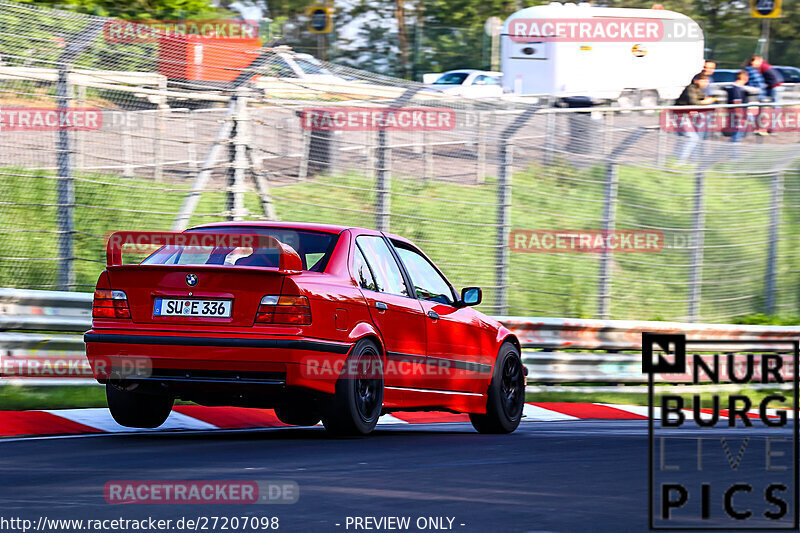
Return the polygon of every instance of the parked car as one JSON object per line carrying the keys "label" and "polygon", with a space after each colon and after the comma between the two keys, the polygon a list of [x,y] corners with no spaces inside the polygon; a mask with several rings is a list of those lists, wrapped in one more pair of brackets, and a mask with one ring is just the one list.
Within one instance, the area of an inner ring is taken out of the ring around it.
{"label": "parked car", "polygon": [[469,69],[467,69],[449,71],[442,74],[434,81],[429,86],[448,94],[471,98],[492,97],[503,96],[503,91],[501,79],[502,73],[498,72]]}
{"label": "parked car", "polygon": [[781,74],[784,80],[784,84],[795,84],[800,83],[800,68],[789,66],[774,66]]}
{"label": "parked car", "polygon": [[716,69],[711,76],[710,82],[711,84],[724,83],[732,83],[735,81],[737,73],[742,69]]}
{"label": "parked car", "polygon": [[[109,409],[116,422],[128,427],[157,427],[167,419],[176,397],[201,404],[275,408],[279,420],[292,425],[313,425],[321,421],[331,433],[368,434],[382,413],[405,410],[445,410],[468,413],[474,427],[482,433],[509,433],[519,425],[524,402],[525,380],[518,339],[499,322],[472,308],[483,300],[480,287],[466,287],[459,293],[422,250],[403,237],[361,228],[316,224],[248,222],[228,222],[199,226],[184,233],[163,236],[215,239],[210,246],[167,244],[138,264],[125,265],[114,241],[123,233],[110,236],[107,269],[100,275],[94,297],[92,329],[85,334],[86,351],[97,380],[106,386]],[[240,246],[225,240],[243,236],[258,237],[258,245]]]}

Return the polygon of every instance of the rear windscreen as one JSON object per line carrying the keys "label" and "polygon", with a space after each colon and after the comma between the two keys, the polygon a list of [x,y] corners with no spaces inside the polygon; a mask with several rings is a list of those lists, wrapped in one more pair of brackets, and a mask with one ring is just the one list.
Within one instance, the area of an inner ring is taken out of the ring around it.
{"label": "rear windscreen", "polygon": [[[279,264],[279,252],[277,248],[229,247],[197,247],[165,246],[146,258],[141,264],[186,265],[218,265],[268,267],[278,268]],[[272,237],[296,250],[302,260],[303,270],[321,272],[325,269],[338,236],[334,234],[294,229],[239,227],[224,226],[197,229],[186,231],[190,233],[239,234]]]}

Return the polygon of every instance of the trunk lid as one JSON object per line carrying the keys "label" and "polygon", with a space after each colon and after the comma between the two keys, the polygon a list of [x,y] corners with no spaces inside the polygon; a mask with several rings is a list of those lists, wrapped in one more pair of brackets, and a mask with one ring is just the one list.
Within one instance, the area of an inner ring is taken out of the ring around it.
{"label": "trunk lid", "polygon": [[[131,265],[109,267],[107,271],[111,287],[126,291],[132,322],[146,324],[210,324],[224,326],[253,326],[259,304],[263,295],[280,295],[286,274],[280,271],[251,267],[239,267],[211,265]],[[154,308],[157,299],[204,300],[231,301],[230,317],[188,316],[154,316]],[[187,276],[195,283],[191,287],[187,281]]]}

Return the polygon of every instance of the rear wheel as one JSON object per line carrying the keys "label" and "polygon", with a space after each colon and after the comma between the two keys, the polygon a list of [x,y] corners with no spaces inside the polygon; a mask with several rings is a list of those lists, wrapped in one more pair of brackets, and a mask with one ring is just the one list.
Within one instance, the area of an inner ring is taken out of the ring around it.
{"label": "rear wheel", "polygon": [[163,424],[169,416],[175,400],[171,396],[162,395],[146,394],[134,391],[123,390],[107,383],[106,391],[108,406],[113,419],[122,426],[140,428],[155,428]]}
{"label": "rear wheel", "polygon": [[318,413],[313,410],[310,406],[302,405],[286,406],[275,408],[276,415],[280,421],[288,425],[301,426],[313,426],[320,422],[320,417]]}
{"label": "rear wheel", "polygon": [[470,414],[470,419],[477,432],[494,434],[503,433],[511,433],[517,428],[521,420],[524,405],[525,393],[525,383],[524,372],[518,348],[509,342],[505,342],[502,346],[495,366],[491,383],[488,390],[487,407],[487,414]]}
{"label": "rear wheel", "polygon": [[367,435],[373,430],[381,413],[384,387],[380,350],[374,342],[364,339],[357,343],[348,359],[344,371],[337,381],[333,399],[323,415],[322,421],[327,431],[337,435]]}

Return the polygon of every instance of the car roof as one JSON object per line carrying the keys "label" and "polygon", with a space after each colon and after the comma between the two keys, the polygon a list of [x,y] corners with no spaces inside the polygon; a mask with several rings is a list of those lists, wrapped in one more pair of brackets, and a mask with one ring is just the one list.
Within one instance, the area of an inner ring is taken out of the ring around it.
{"label": "car roof", "polygon": [[314,223],[292,222],[245,221],[228,221],[226,222],[220,222],[210,223],[192,227],[191,229],[221,227],[238,227],[269,228],[281,228],[314,231],[337,234],[349,229],[354,229],[368,231],[375,231],[362,228],[357,228],[350,226]]}
{"label": "car roof", "polygon": [[450,70],[442,73],[443,76],[445,74],[458,73],[470,74],[475,73],[481,73],[485,75],[499,76],[503,74],[501,72],[480,70],[481,69],[458,69],[456,70]]}

